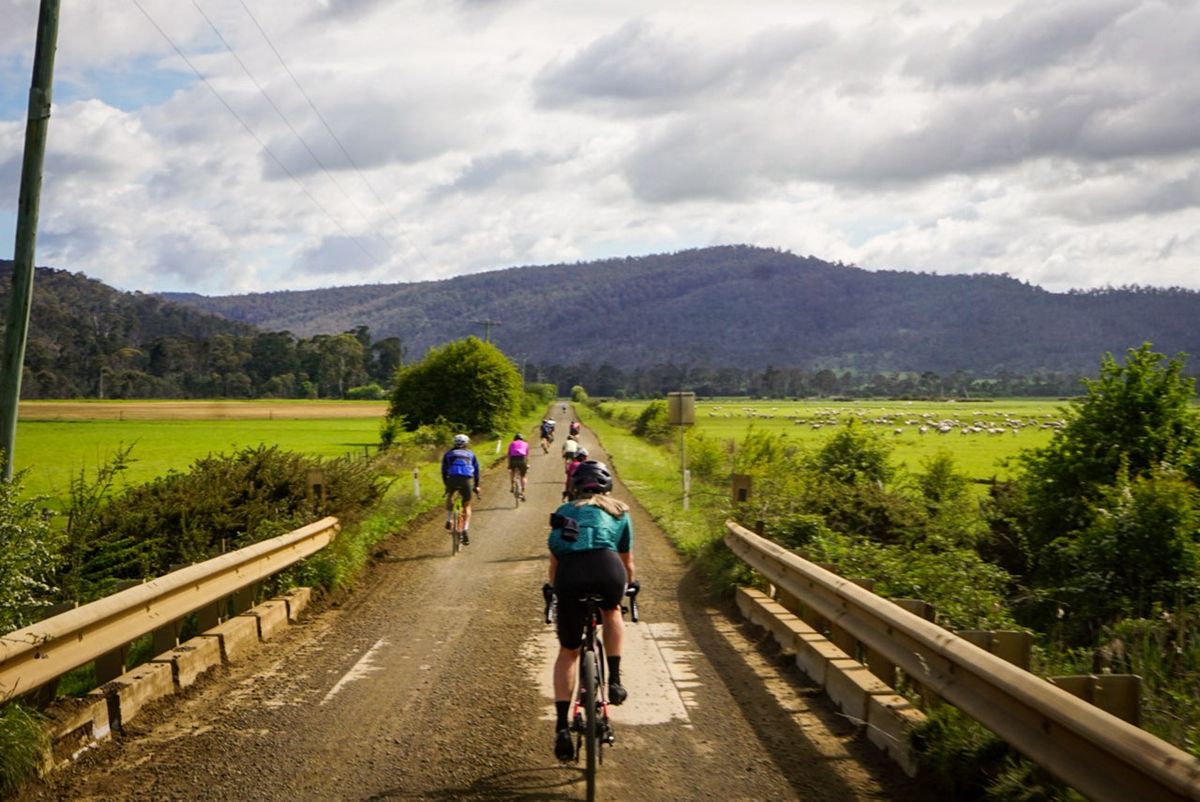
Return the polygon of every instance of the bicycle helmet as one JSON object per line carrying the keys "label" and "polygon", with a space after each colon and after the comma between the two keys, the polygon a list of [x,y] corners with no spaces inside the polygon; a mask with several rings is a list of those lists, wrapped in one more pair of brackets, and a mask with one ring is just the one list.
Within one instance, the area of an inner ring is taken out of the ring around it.
{"label": "bicycle helmet", "polygon": [[579,462],[587,461],[588,454],[587,450],[583,447],[579,447],[576,451],[574,455],[574,459]]}
{"label": "bicycle helmet", "polygon": [[613,487],[613,477],[607,466],[601,462],[593,460],[588,460],[578,465],[571,477],[571,487],[573,492],[593,494],[610,492]]}
{"label": "bicycle helmet", "polygon": [[524,439],[522,434],[520,433],[516,433],[513,439],[517,441],[523,441]]}
{"label": "bicycle helmet", "polygon": [[456,434],[453,439],[454,447],[459,448],[466,446],[469,442],[469,437],[464,434]]}

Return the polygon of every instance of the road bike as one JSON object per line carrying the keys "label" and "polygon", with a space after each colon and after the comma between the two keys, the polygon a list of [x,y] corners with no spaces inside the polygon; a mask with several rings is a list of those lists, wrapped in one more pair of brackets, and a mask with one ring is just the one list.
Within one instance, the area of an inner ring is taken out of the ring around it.
{"label": "road bike", "polygon": [[512,477],[511,482],[511,491],[514,497],[514,507],[519,508],[521,502],[524,498],[521,486],[521,478],[519,472],[515,472]]}
{"label": "road bike", "polygon": [[[604,745],[612,746],[615,742],[615,734],[608,716],[607,684],[605,680],[606,663],[602,638],[599,634],[602,620],[600,604],[602,597],[595,594],[582,594],[576,601],[585,607],[583,642],[581,646],[578,679],[571,709],[570,730],[575,735],[575,761],[579,760],[581,749],[585,756],[585,776],[588,802],[594,802],[596,791],[596,771],[603,761],[601,749]],[[622,615],[628,613],[634,623],[638,621],[637,595],[640,589],[639,583],[633,582],[625,589],[629,604],[620,606]],[[545,601],[544,620],[547,624],[554,623],[557,615],[557,597],[551,585],[545,585],[542,590]]]}
{"label": "road bike", "polygon": [[456,491],[450,491],[453,498],[453,508],[451,513],[449,531],[451,538],[451,556],[457,555],[460,549],[466,545],[466,532],[463,526],[465,517],[463,511],[461,496]]}

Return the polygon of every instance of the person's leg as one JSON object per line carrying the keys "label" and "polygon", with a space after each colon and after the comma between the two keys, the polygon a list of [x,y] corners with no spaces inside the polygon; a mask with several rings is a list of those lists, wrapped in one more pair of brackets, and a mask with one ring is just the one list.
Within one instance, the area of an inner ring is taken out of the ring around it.
{"label": "person's leg", "polygon": [[451,527],[454,499],[454,490],[447,488],[444,495],[445,499],[445,506],[446,516],[445,527],[448,531]]}
{"label": "person's leg", "polygon": [[580,648],[570,649],[560,647],[559,653],[554,665],[553,674],[554,695],[556,701],[570,701],[574,685],[574,679],[577,669],[580,652]]}

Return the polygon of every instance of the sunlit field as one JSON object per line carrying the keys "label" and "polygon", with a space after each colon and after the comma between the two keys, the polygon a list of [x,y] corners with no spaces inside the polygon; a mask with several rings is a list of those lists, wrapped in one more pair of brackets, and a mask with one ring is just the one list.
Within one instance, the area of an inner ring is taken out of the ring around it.
{"label": "sunlit field", "polygon": [[379,425],[387,405],[377,402],[163,402],[23,402],[17,433],[14,465],[17,470],[29,469],[24,482],[28,493],[63,497],[71,479],[84,469],[90,476],[123,445],[132,445],[132,462],[121,481],[128,484],[142,483],[171,470],[184,470],[195,460],[211,453],[231,453],[243,447],[267,444],[302,453],[328,457],[371,450],[379,440]]}
{"label": "sunlit field", "polygon": [[[944,448],[953,454],[961,470],[976,479],[1007,478],[1010,471],[1005,462],[1021,450],[1045,445],[1063,418],[1062,409],[1068,402],[1052,399],[1002,399],[986,402],[866,401],[786,401],[728,399],[697,402],[696,425],[703,434],[725,440],[740,440],[751,426],[760,431],[780,432],[809,447],[817,447],[841,424],[854,420],[885,438],[893,448],[893,462],[917,469],[924,458]],[[648,403],[641,401],[606,402],[614,409],[635,417]]]}

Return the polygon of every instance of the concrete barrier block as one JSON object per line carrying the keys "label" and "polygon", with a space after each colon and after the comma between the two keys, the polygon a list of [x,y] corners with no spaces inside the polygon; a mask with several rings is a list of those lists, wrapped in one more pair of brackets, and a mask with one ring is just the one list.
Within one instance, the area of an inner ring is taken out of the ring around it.
{"label": "concrete barrier block", "polygon": [[104,698],[107,702],[110,726],[121,728],[128,724],[148,703],[174,693],[175,687],[172,668],[169,664],[149,662],[133,669],[88,694]]}
{"label": "concrete barrier block", "polygon": [[246,651],[256,647],[259,642],[257,617],[247,616],[235,616],[203,633],[200,637],[210,637],[218,640],[222,657],[225,662],[230,662],[235,660]]}
{"label": "concrete barrier block", "polygon": [[869,696],[867,718],[867,733],[869,740],[882,750],[911,777],[916,775],[917,767],[909,738],[913,729],[925,721],[925,715],[902,696],[891,694]]}
{"label": "concrete barrier block", "polygon": [[846,716],[861,726],[866,726],[868,702],[872,695],[894,695],[894,690],[883,683],[871,673],[866,666],[854,660],[847,658],[829,662],[825,683],[826,691]]}
{"label": "concrete barrier block", "polygon": [[294,623],[298,622],[301,612],[307,607],[311,600],[311,588],[305,587],[296,588],[279,597],[287,604],[287,615],[290,623]]}
{"label": "concrete barrier block", "polygon": [[171,665],[176,687],[182,689],[194,683],[198,677],[210,668],[222,664],[220,641],[213,637],[198,636],[156,657],[152,662],[161,662]]}
{"label": "concrete barrier block", "polygon": [[255,618],[257,622],[258,636],[262,641],[269,640],[281,630],[288,626],[288,615],[286,603],[280,600],[270,600],[261,603],[242,615]]}
{"label": "concrete barrier block", "polygon": [[808,633],[797,638],[795,642],[796,650],[795,660],[797,666],[816,683],[825,686],[827,678],[829,665],[832,661],[848,660],[847,655],[822,636],[810,629]]}

